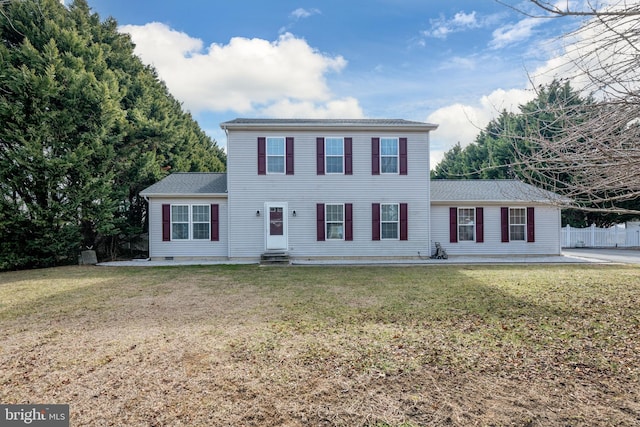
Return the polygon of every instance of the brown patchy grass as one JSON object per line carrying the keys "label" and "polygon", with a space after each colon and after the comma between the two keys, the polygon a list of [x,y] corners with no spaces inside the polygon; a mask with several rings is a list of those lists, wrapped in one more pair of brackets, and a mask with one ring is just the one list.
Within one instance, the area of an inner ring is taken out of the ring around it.
{"label": "brown patchy grass", "polygon": [[640,425],[640,268],[615,266],[450,266],[396,267],[316,267],[262,268],[255,266],[132,268],[71,267],[0,274],[0,403],[70,403],[72,426],[253,426],[273,425],[294,426],[413,426],[430,425],[517,426]]}

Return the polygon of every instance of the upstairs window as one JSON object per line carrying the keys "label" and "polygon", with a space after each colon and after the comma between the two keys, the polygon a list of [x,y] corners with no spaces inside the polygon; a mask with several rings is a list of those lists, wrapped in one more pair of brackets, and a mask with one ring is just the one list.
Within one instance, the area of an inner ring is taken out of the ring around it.
{"label": "upstairs window", "polygon": [[408,139],[403,137],[399,138],[391,137],[386,137],[380,138],[374,137],[371,141],[371,150],[372,158],[371,167],[372,175],[389,174],[408,175]]}
{"label": "upstairs window", "polygon": [[398,139],[396,138],[380,138],[380,169],[381,173],[398,174],[398,156],[399,158]]}
{"label": "upstairs window", "polygon": [[325,140],[325,159],[326,165],[325,170],[327,174],[342,174],[344,171],[344,142],[343,138],[331,137],[327,137]]}
{"label": "upstairs window", "polygon": [[351,137],[326,137],[318,137],[316,140],[316,149],[317,175],[336,174],[352,175],[352,149],[353,141]]}
{"label": "upstairs window", "polygon": [[257,154],[258,175],[275,174],[281,174],[294,175],[294,137],[258,137],[257,141],[258,145]]}
{"label": "upstairs window", "polygon": [[268,137],[266,140],[266,155],[267,173],[272,174],[285,174],[285,137]]}

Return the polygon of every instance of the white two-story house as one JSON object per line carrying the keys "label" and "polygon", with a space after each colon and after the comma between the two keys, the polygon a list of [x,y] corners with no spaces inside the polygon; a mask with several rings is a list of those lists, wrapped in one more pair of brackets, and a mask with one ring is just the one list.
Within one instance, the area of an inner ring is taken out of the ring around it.
{"label": "white two-story house", "polygon": [[140,193],[149,200],[149,256],[153,259],[199,258],[241,260],[259,260],[264,253],[283,252],[293,259],[393,259],[428,258],[437,240],[451,255],[560,254],[560,210],[550,203],[549,195],[517,181],[438,181],[435,200],[431,194],[429,151],[429,135],[438,125],[404,120],[237,119],[220,124],[227,134],[227,173],[174,173]]}

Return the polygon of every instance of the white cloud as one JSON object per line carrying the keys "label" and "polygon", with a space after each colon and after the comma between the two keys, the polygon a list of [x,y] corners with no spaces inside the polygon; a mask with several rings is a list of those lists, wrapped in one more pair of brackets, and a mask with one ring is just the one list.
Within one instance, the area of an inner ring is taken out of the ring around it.
{"label": "white cloud", "polygon": [[444,70],[450,69],[461,70],[459,69],[471,70],[475,69],[477,64],[475,59],[468,57],[463,57],[455,56],[450,58],[441,64],[440,63],[439,69]]}
{"label": "white cloud", "polygon": [[260,115],[271,117],[282,118],[351,118],[356,119],[364,116],[357,99],[350,97],[333,100],[320,104],[308,101],[293,101],[289,99],[284,99],[268,106],[261,111]]}
{"label": "white cloud", "polygon": [[520,89],[513,89],[509,90],[497,89],[490,94],[482,97],[473,105],[467,105],[458,103],[443,107],[433,112],[426,118],[427,122],[438,124],[438,130],[434,132],[431,138],[431,167],[433,168],[442,160],[444,153],[452,148],[458,142],[464,147],[475,141],[476,136],[487,124],[504,110],[511,112],[517,112],[519,106],[531,100],[535,96],[532,91]]}
{"label": "white cloud", "polygon": [[491,48],[498,49],[529,39],[533,34],[534,28],[543,23],[543,20],[536,18],[526,18],[514,24],[509,24],[501,27],[494,30],[492,35],[493,37],[489,45]]}
{"label": "white cloud", "polygon": [[[613,25],[610,21],[606,25],[597,18],[585,22],[582,27],[562,39],[563,44],[558,54],[536,69],[532,74],[532,79],[536,85],[549,83],[553,78],[568,80],[573,88],[591,94],[597,99],[623,97],[640,89],[640,70],[637,66],[638,52],[637,46],[638,24],[637,16],[618,17]],[[615,10],[624,5],[638,7],[640,1],[636,0],[622,3],[617,3],[605,10]]]}
{"label": "white cloud", "polygon": [[187,34],[174,30],[162,23],[150,23],[142,26],[126,25],[119,30],[130,34],[136,46],[135,52],[146,63],[153,64],[173,95],[192,111],[232,111],[244,114],[254,114],[258,111],[277,111],[284,99],[295,105],[306,105],[307,112],[316,116],[326,114],[344,103],[352,106],[354,115],[361,111],[355,100],[347,102],[335,98],[327,84],[326,75],[333,72],[337,73],[346,67],[347,62],[343,57],[324,54],[314,49],[304,40],[287,33],[283,34],[275,41],[237,37],[231,39],[228,44],[211,44],[206,50],[202,41]]}
{"label": "white cloud", "polygon": [[480,28],[486,25],[491,20],[479,20],[476,16],[476,12],[466,13],[461,11],[455,14],[453,18],[447,19],[443,16],[441,16],[437,19],[431,20],[431,28],[422,32],[423,36],[445,39],[449,34],[464,31],[470,29]]}
{"label": "white cloud", "polygon": [[307,18],[313,15],[320,14],[322,14],[320,10],[315,8],[308,10],[303,8],[299,8],[291,12],[290,16],[295,19],[298,20],[298,19]]}
{"label": "white cloud", "polygon": [[321,14],[321,11],[316,8],[309,9],[299,8],[291,12],[289,16],[291,22],[285,26],[284,26],[279,29],[279,33],[282,34],[289,32],[296,24],[299,20],[308,18],[312,16]]}
{"label": "white cloud", "polygon": [[[535,98],[536,94],[531,87],[546,86],[555,78],[569,78],[573,88],[579,90],[589,86],[590,81],[583,68],[589,68],[598,77],[602,58],[615,58],[619,61],[609,61],[616,70],[620,69],[620,63],[624,61],[625,55],[633,56],[637,51],[621,37],[620,42],[605,47],[603,39],[611,34],[598,27],[576,32],[572,38],[562,40],[565,44],[559,45],[558,41],[547,40],[536,44],[537,51],[543,49],[549,58],[529,74],[528,89],[497,89],[473,103],[464,104],[460,103],[449,105],[436,110],[427,117],[425,121],[441,125],[431,136],[431,166],[435,167],[442,159],[445,152],[452,148],[458,142],[464,147],[473,142],[480,131],[503,110],[517,112],[519,106]],[[497,48],[525,40],[532,36],[536,26],[545,22],[544,20],[526,18],[517,23],[502,27],[494,31],[493,36],[492,47]],[[620,21],[613,31],[621,32],[634,27],[638,18],[631,17]],[[636,68],[629,68],[625,77],[636,86],[640,80],[640,71]],[[567,7],[567,1],[557,4],[563,8]],[[575,8],[581,6],[572,2],[570,7]],[[638,0],[633,0],[634,5],[640,3]]]}
{"label": "white cloud", "polygon": [[466,15],[464,12],[459,12],[455,14],[452,23],[459,27],[463,27],[472,28],[478,26],[476,18],[476,12],[474,11]]}

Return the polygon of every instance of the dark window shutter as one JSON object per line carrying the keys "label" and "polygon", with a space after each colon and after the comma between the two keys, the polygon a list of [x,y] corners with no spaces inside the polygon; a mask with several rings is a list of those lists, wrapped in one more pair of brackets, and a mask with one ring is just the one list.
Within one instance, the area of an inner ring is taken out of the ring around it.
{"label": "dark window shutter", "polygon": [[353,207],[351,203],[347,203],[343,206],[345,206],[345,241],[353,241]]}
{"label": "dark window shutter", "polygon": [[380,203],[373,203],[372,206],[372,240],[380,240]]}
{"label": "dark window shutter", "polygon": [[449,225],[450,243],[456,243],[458,242],[457,233],[457,208],[455,207],[450,207],[449,210]]}
{"label": "dark window shutter", "polygon": [[162,204],[162,241],[171,241],[171,223],[170,212],[171,208],[169,204]]}
{"label": "dark window shutter", "polygon": [[319,136],[316,140],[317,163],[317,175],[325,175],[325,156],[324,152],[325,146],[325,139]]}
{"label": "dark window shutter", "polygon": [[380,175],[380,138],[372,138],[371,151],[372,149],[372,175]]}
{"label": "dark window shutter", "polygon": [[475,210],[476,232],[476,243],[483,243],[484,241],[484,227],[483,208],[478,206]]}
{"label": "dark window shutter", "polygon": [[352,168],[352,138],[344,138],[344,163],[345,161],[344,170],[344,175],[353,175]]}
{"label": "dark window shutter", "polygon": [[286,137],[286,175],[294,175],[294,137]]}
{"label": "dark window shutter", "polygon": [[316,212],[317,210],[317,241],[325,241],[325,205],[318,202]]}
{"label": "dark window shutter", "polygon": [[220,241],[219,230],[219,204],[211,204],[211,225],[210,223],[211,231],[211,241]]}
{"label": "dark window shutter", "polygon": [[408,240],[408,203],[400,203],[400,240]]}
{"label": "dark window shutter", "polygon": [[533,207],[527,207],[527,242],[535,242],[535,211]]}
{"label": "dark window shutter", "polygon": [[266,175],[266,137],[258,137],[258,148],[257,152],[258,170],[258,175]]}
{"label": "dark window shutter", "polygon": [[510,241],[509,234],[509,208],[507,207],[501,207],[501,242],[508,242]]}
{"label": "dark window shutter", "polygon": [[407,138],[399,138],[399,175],[407,175],[408,171],[408,165],[407,142]]}

